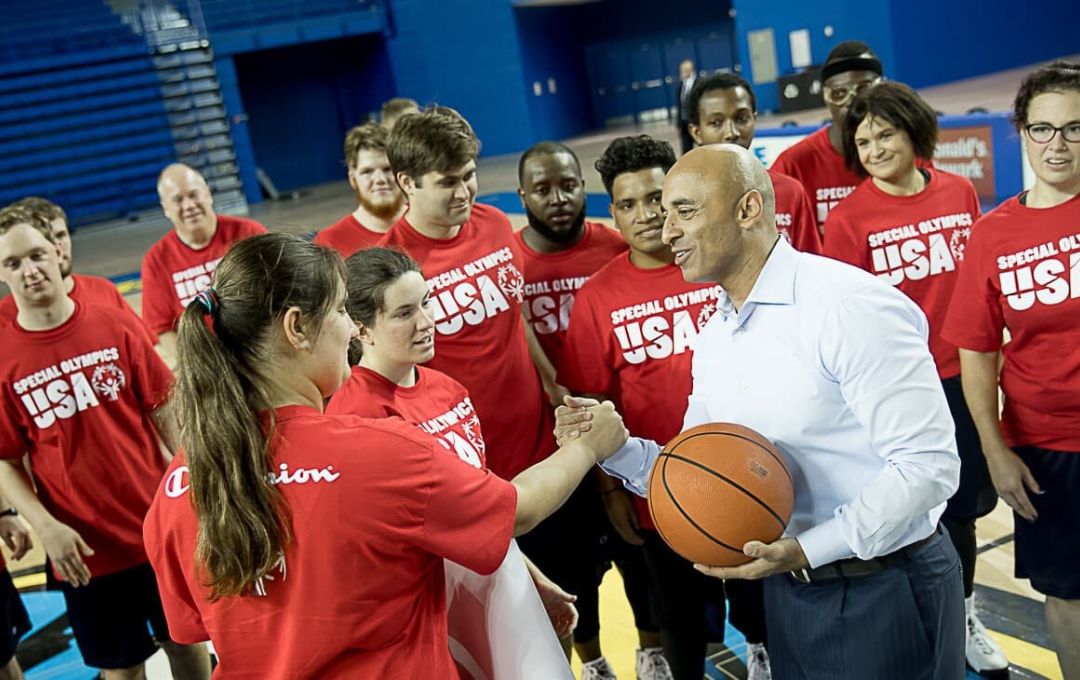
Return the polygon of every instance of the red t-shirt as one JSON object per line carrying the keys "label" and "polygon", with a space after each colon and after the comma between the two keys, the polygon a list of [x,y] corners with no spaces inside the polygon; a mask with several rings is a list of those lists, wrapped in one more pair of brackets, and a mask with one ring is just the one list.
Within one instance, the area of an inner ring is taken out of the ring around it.
{"label": "red t-shirt", "polygon": [[525,313],[541,346],[553,365],[557,366],[576,293],[588,278],[618,255],[627,251],[628,247],[618,232],[599,223],[585,222],[583,239],[569,249],[556,253],[546,254],[535,251],[525,241],[520,230],[514,235],[523,258],[525,283]]}
{"label": "red t-shirt", "polygon": [[420,264],[429,285],[436,332],[436,356],[427,365],[452,377],[465,386],[473,400],[488,446],[486,460],[493,472],[508,479],[557,450],[553,432],[555,418],[528,350],[521,309],[524,287],[522,256],[515,245],[511,224],[505,214],[491,206],[476,203],[469,218],[453,238],[439,240],[426,237],[415,230],[403,217],[378,245],[403,248]]}
{"label": "red t-shirt", "polygon": [[768,173],[773,185],[775,197],[775,218],[778,231],[785,236],[792,245],[800,251],[817,254],[821,252],[822,245],[814,214],[814,209],[804,188],[797,180],[771,169]]}
{"label": "red t-shirt", "polygon": [[782,152],[770,168],[800,181],[813,204],[818,227],[824,237],[825,223],[830,210],[854,191],[861,179],[846,167],[843,155],[833,148],[828,137],[829,126],[825,126]]}
{"label": "red t-shirt", "polygon": [[359,250],[374,247],[385,235],[371,230],[362,224],[351,213],[338,221],[318,232],[314,239],[316,244],[336,250],[344,260]]}
{"label": "red t-shirt", "polygon": [[327,415],[353,415],[369,418],[400,417],[432,436],[447,450],[455,453],[464,461],[478,468],[485,467],[485,444],[479,420],[467,390],[459,382],[436,370],[417,365],[417,382],[411,387],[399,386],[368,367],[354,366],[350,378],[333,395],[326,409]]}
{"label": "red t-shirt", "polygon": [[979,201],[972,183],[964,177],[935,170],[924,170],[931,177],[924,190],[913,196],[893,196],[881,190],[868,178],[848,198],[831,211],[826,226],[829,235],[823,254],[866,270],[902,291],[918,304],[926,315],[930,325],[929,345],[941,378],[951,378],[961,373],[957,346],[940,337],[973,224],[980,216]]}
{"label": "red t-shirt", "polygon": [[155,333],[175,331],[176,324],[184,309],[194,296],[209,286],[213,272],[232,244],[247,237],[266,233],[265,227],[254,220],[226,215],[217,215],[217,228],[211,241],[203,249],[195,250],[184,244],[177,235],[176,231],[172,230],[151,247],[144,257],[142,265],[142,316],[145,324]]}
{"label": "red t-shirt", "polygon": [[[686,283],[679,267],[672,265],[643,270],[631,264],[628,254],[617,257],[590,278],[578,293],[558,371],[558,381],[574,393],[604,395],[615,403],[631,434],[665,444],[680,432],[692,386],[691,367],[691,346],[698,332],[715,310],[720,286]],[[653,528],[645,501],[635,496],[641,521],[647,528]]]}
{"label": "red t-shirt", "polygon": [[277,409],[277,428],[273,443],[273,478],[291,512],[294,539],[254,594],[210,602],[194,560],[198,525],[188,493],[187,465],[182,453],[174,459],[147,516],[144,533],[147,551],[156,574],[172,639],[185,644],[211,639],[220,659],[214,678],[290,679],[295,678],[457,678],[448,646],[444,557],[485,575],[496,570],[504,558],[512,536],[517,498],[512,484],[461,462],[407,423],[394,419],[371,420],[352,416],[326,416],[309,407],[291,406]]}
{"label": "red t-shirt", "polygon": [[0,401],[0,458],[18,459],[28,452],[39,498],[48,511],[59,521],[76,530],[96,554],[84,558],[93,578],[147,563],[142,541],[142,523],[165,466],[150,414],[167,399],[173,376],[159,357],[133,314],[78,304],[72,317],[61,326],[47,331],[27,332],[13,322],[0,330],[0,342],[5,350],[0,357]]}
{"label": "red t-shirt", "polygon": [[[1013,197],[975,223],[945,324],[943,336],[960,347],[978,352],[1003,351],[1004,359],[1000,380],[1005,396],[1002,423],[1003,435],[1010,446],[1029,445],[1069,452],[1080,452],[1080,195],[1054,208],[1032,209]],[[1009,329],[1010,341],[1002,347],[1004,328]]]}
{"label": "red t-shirt", "polygon": [[[137,319],[139,318],[132,307],[127,303],[114,284],[107,279],[97,276],[78,274],[72,274],[73,288],[68,294],[71,299],[90,306],[115,308],[130,313]],[[0,325],[5,325],[16,318],[18,311],[13,297],[9,295],[0,300]],[[152,344],[157,344],[157,335],[147,329]]]}

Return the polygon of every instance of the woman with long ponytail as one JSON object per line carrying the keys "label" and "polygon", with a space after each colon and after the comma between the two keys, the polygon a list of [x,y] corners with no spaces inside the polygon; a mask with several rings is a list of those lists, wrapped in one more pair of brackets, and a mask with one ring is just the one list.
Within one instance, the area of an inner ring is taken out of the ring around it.
{"label": "woman with long ponytail", "polygon": [[219,264],[212,287],[196,298],[182,316],[178,332],[178,387],[182,451],[173,460],[146,520],[144,535],[174,639],[185,643],[211,639],[220,659],[214,677],[302,678],[453,677],[454,666],[448,650],[443,559],[453,560],[479,573],[490,573],[503,561],[512,535],[526,531],[556,509],[593,464],[611,455],[625,440],[625,431],[610,405],[595,406],[591,431],[509,482],[446,454],[439,444],[402,421],[324,415],[323,403],[349,375],[348,348],[358,331],[347,313],[344,267],[336,254],[294,236],[272,233],[239,242]]}

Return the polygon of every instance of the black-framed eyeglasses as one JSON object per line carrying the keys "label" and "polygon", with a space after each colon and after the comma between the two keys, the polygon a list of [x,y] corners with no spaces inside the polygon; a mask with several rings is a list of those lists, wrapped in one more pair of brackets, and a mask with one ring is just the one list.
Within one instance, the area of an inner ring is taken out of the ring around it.
{"label": "black-framed eyeglasses", "polygon": [[1080,121],[1072,121],[1060,127],[1041,122],[1028,124],[1024,128],[1032,142],[1043,144],[1051,142],[1057,133],[1061,132],[1065,142],[1080,143]]}

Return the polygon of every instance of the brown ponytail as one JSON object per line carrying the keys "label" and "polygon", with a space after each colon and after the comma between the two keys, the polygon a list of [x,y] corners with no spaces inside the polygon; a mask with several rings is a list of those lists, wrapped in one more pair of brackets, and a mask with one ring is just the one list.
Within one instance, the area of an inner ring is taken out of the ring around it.
{"label": "brown ponytail", "polygon": [[181,424],[181,438],[189,469],[192,499],[199,525],[195,557],[212,599],[252,593],[258,580],[270,571],[292,538],[289,510],[272,482],[273,459],[269,444],[274,425],[266,380],[260,371],[268,365],[275,324],[291,306],[301,309],[305,321],[316,333],[344,286],[344,267],[337,254],[292,235],[274,233],[248,238],[235,245],[218,265],[211,292],[189,305],[179,321],[177,399]]}

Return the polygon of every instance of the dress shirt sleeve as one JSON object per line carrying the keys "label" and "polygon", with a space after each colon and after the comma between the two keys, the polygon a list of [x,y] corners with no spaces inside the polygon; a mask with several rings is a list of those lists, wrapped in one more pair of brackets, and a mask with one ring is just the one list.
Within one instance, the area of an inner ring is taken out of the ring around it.
{"label": "dress shirt sleeve", "polygon": [[894,289],[877,284],[856,289],[835,305],[825,317],[818,348],[822,368],[838,383],[844,400],[869,436],[872,448],[887,463],[851,501],[837,508],[834,517],[796,537],[813,568],[854,554],[865,560],[902,548],[899,542],[921,522],[926,524],[926,536],[934,529],[929,512],[947,500],[959,485],[960,460],[957,453],[953,421],[927,344],[928,324],[924,315],[911,301]]}
{"label": "dress shirt sleeve", "polygon": [[662,448],[655,442],[635,437],[630,437],[620,450],[600,464],[602,468],[608,474],[622,480],[628,490],[642,497],[647,497],[649,474]]}

